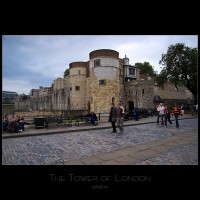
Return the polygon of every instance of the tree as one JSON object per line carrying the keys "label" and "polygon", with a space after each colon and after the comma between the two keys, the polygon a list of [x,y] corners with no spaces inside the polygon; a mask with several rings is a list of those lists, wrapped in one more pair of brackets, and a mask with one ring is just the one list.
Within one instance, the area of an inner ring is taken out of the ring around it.
{"label": "tree", "polygon": [[197,97],[197,63],[198,49],[196,48],[191,48],[187,47],[184,43],[177,43],[177,44],[169,46],[166,54],[162,54],[162,57],[158,64],[162,64],[164,66],[160,74],[162,76],[166,76],[166,79],[175,84],[176,88],[178,86],[184,86],[194,95],[195,101],[196,103]]}
{"label": "tree", "polygon": [[163,84],[167,82],[167,75],[165,73],[161,73],[163,74],[156,75],[155,81],[159,87],[162,86],[162,87],[165,85]]}
{"label": "tree", "polygon": [[69,75],[69,69],[66,69],[64,73],[64,77]]}
{"label": "tree", "polygon": [[139,68],[137,69],[140,69],[140,73],[143,74],[147,74],[151,76],[155,75],[154,74],[154,70],[153,67],[148,63],[150,62],[146,62],[142,63],[135,63],[135,66]]}

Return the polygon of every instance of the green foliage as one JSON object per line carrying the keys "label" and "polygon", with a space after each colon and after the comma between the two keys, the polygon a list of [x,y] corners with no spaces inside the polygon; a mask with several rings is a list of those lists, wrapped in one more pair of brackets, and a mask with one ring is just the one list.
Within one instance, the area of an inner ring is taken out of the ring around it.
{"label": "green foliage", "polygon": [[164,86],[164,82],[165,84],[167,82],[167,78],[166,74],[162,73],[162,74],[157,75],[155,79],[155,81],[159,87],[162,86]]}
{"label": "green foliage", "polygon": [[151,76],[155,75],[154,74],[154,70],[153,67],[148,63],[150,62],[146,62],[142,63],[135,63],[135,66],[139,68],[137,69],[140,69],[140,73],[143,74],[147,74]]}
{"label": "green foliage", "polygon": [[64,77],[69,75],[69,69],[66,69],[64,73]]}
{"label": "green foliage", "polygon": [[197,98],[197,67],[198,49],[196,48],[191,48],[187,47],[184,43],[177,43],[177,44],[169,46],[166,54],[162,54],[162,57],[158,64],[162,64],[164,66],[162,70],[161,71],[160,76],[162,76],[166,77],[166,79],[175,84],[176,88],[178,86],[184,86],[190,90],[192,94],[193,94],[195,99]]}

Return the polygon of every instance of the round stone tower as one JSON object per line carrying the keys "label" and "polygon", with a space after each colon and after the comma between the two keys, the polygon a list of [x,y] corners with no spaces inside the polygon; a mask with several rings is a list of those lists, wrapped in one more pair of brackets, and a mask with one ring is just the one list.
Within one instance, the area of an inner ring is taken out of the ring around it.
{"label": "round stone tower", "polygon": [[86,64],[88,63],[84,62],[73,62],[69,64],[69,77],[70,81],[69,85],[70,91],[69,89],[70,95],[70,109],[73,110],[86,110]]}
{"label": "round stone tower", "polygon": [[120,89],[119,82],[119,53],[116,51],[108,49],[100,49],[98,50],[92,51],[89,55],[90,58],[89,63],[90,77],[90,81],[89,88],[88,88],[90,96],[88,100],[89,100],[90,104],[90,110],[95,112],[98,113],[102,111],[110,112],[110,104],[113,100],[116,104],[119,100],[119,87]]}

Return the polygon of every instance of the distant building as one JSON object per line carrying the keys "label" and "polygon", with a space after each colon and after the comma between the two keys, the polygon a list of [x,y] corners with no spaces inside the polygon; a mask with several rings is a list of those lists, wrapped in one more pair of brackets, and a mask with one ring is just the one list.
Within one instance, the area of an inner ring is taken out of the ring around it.
{"label": "distant building", "polygon": [[17,99],[16,98],[18,95],[18,93],[9,91],[2,91],[2,96],[4,100],[5,98],[11,100]]}
{"label": "distant building", "polygon": [[53,88],[51,87],[46,87],[40,86],[39,89],[32,89],[30,92],[30,96],[33,96],[31,97],[36,98],[44,96],[51,95],[52,93]]}

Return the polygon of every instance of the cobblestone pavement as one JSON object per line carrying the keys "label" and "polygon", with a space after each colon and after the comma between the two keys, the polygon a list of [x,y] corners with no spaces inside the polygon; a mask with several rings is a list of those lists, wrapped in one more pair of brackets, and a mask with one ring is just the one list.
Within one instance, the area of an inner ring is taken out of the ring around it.
{"label": "cobblestone pavement", "polygon": [[198,165],[198,141],[195,141],[190,144],[175,148],[173,150],[169,151],[166,153],[162,154],[157,157],[140,162],[139,162],[135,165]]}
{"label": "cobblestone pavement", "polygon": [[[198,118],[193,119],[179,120],[180,127],[176,129],[175,125],[166,127],[161,127],[156,124],[157,123],[132,126],[125,126],[124,135],[119,135],[119,133],[111,133],[112,129],[94,130],[61,134],[37,136],[3,139],[2,142],[2,165],[46,165],[63,164],[71,160],[81,159],[86,157],[118,150],[158,139],[160,139],[171,136],[188,131],[189,132],[194,130],[198,131]],[[167,159],[170,164],[196,164],[198,155],[197,153],[198,149],[198,142],[193,142],[191,144],[175,148],[166,153],[139,163],[142,164],[148,164],[148,162],[152,164],[163,164],[163,160]],[[178,157],[184,158],[178,163],[173,162]]]}

